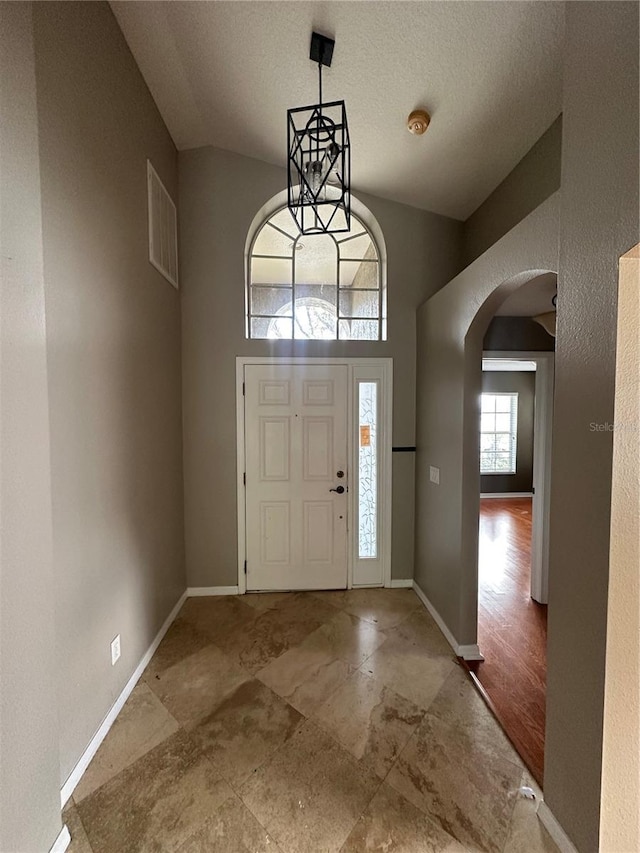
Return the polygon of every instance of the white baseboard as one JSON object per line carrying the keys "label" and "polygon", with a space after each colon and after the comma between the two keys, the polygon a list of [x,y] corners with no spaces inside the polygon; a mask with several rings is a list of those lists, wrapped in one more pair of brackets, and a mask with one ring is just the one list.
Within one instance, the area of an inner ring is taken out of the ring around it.
{"label": "white baseboard", "polygon": [[66,824],[64,824],[53,845],[50,850],[50,853],[65,853],[70,844],[71,838],[69,830]]}
{"label": "white baseboard", "polygon": [[522,498],[533,497],[533,492],[505,492],[501,493],[481,493],[480,496],[483,499],[499,498],[503,499],[508,498]]}
{"label": "white baseboard", "polygon": [[163,624],[155,638],[101,724],[61,789],[61,803],[64,807],[110,729],[123,706],[133,690],[164,636],[174,620],[187,597],[188,591],[184,591],[180,598]]}
{"label": "white baseboard", "polygon": [[390,584],[390,588],[413,588],[413,579],[391,579]]}
{"label": "white baseboard", "polygon": [[187,596],[191,597],[216,596],[239,595],[239,590],[238,586],[213,586],[211,587],[189,587],[187,590]]}
{"label": "white baseboard", "polygon": [[577,849],[571,841],[545,802],[541,800],[538,805],[537,814],[539,819],[559,849],[560,853],[578,853]]}
{"label": "white baseboard", "polygon": [[426,595],[414,580],[412,587],[432,617],[457,656],[469,660],[483,661],[484,659],[477,644],[467,645],[460,645],[450,631],[442,618]]}
{"label": "white baseboard", "polygon": [[466,645],[459,645],[457,655],[467,661],[484,661],[484,657],[480,651],[478,644],[468,644]]}

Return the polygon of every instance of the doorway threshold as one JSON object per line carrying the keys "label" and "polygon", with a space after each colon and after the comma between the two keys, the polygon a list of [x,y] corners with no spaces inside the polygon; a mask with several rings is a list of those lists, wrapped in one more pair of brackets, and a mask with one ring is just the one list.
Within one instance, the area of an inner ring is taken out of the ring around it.
{"label": "doorway threshold", "polygon": [[459,663],[466,671],[475,688],[491,713],[499,724],[507,738],[514,748],[539,787],[543,791],[544,753],[530,748],[517,733],[497,707],[478,677],[477,671],[482,662],[468,661],[458,657]]}

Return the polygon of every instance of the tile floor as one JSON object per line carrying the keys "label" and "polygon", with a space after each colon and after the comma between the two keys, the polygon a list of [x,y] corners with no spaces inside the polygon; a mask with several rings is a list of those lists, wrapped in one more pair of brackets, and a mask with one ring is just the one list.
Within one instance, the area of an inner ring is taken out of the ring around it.
{"label": "tile floor", "polygon": [[520,785],[532,784],[521,762],[453,656],[446,642],[413,591],[404,589],[255,595],[188,599],[79,784],[64,813],[73,838],[69,853],[127,853],[171,851],[178,853],[312,853],[375,851],[411,853],[482,851],[505,853],[556,853],[556,848],[535,816],[536,803],[517,795]]}

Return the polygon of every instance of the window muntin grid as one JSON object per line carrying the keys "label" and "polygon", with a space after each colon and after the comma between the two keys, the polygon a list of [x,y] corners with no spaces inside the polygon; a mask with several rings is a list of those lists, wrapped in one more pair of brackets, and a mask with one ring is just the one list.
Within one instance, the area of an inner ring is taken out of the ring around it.
{"label": "window muntin grid", "polygon": [[354,340],[385,340],[386,324],[383,317],[384,304],[381,283],[380,255],[372,235],[358,217],[352,214],[350,231],[345,233],[300,235],[295,222],[287,207],[283,207],[265,221],[255,236],[248,261],[246,337],[259,339]]}
{"label": "window muntin grid", "polygon": [[518,393],[481,393],[480,456],[480,474],[516,474]]}

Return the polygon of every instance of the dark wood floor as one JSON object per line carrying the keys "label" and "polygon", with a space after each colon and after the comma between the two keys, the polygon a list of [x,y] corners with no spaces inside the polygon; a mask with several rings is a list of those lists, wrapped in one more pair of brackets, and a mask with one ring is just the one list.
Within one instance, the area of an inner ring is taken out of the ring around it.
{"label": "dark wood floor", "polygon": [[477,678],[487,694],[502,725],[538,783],[542,786],[544,750],[546,667],[547,607],[531,600],[530,593],[531,535],[532,510],[530,498],[494,499],[481,499],[479,550],[479,586],[478,643],[486,661],[472,666]]}

